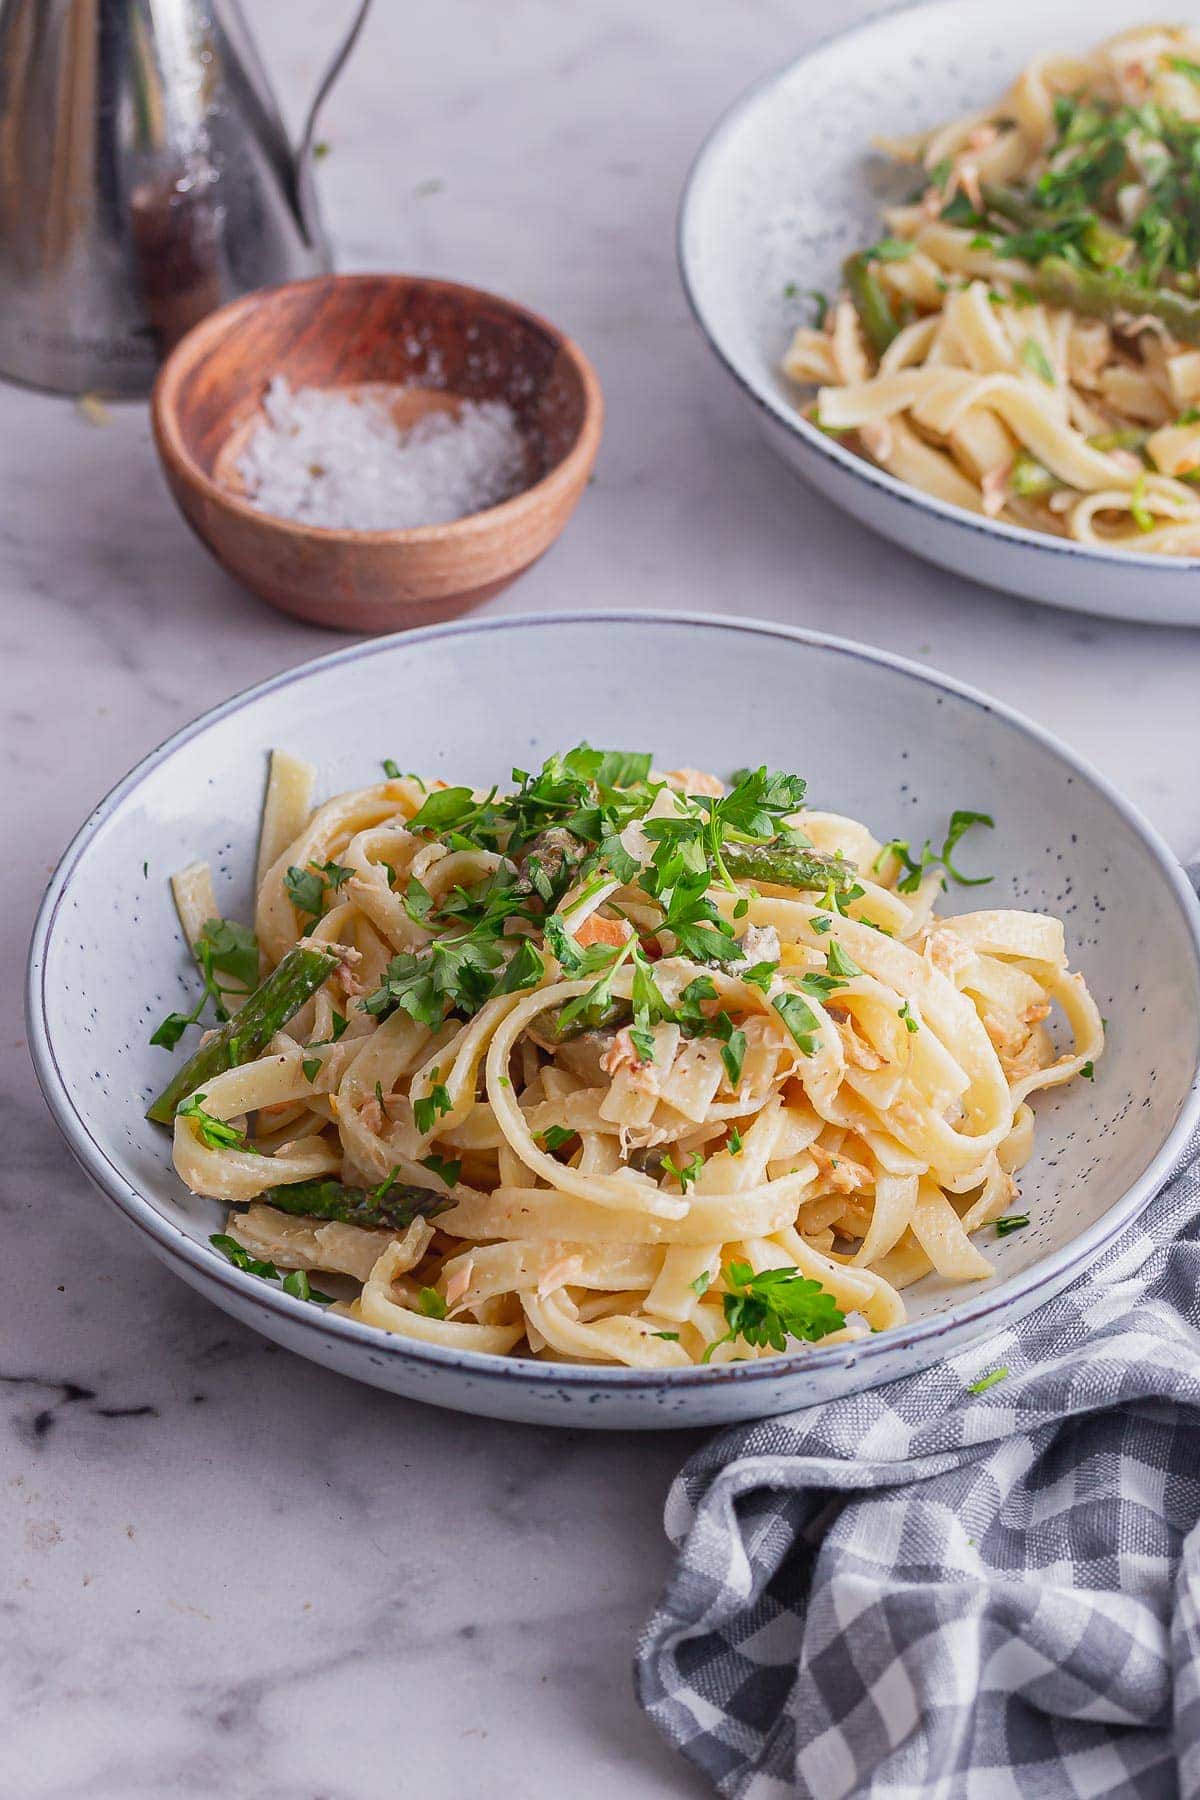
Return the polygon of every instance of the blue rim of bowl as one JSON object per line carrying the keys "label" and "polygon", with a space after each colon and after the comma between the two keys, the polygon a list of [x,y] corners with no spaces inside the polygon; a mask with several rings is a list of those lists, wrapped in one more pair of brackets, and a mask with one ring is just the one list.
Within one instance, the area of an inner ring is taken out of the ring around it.
{"label": "blue rim of bowl", "polygon": [[768,92],[788,81],[798,70],[836,44],[853,39],[894,18],[947,6],[947,0],[901,0],[848,27],[825,35],[797,57],[763,75],[742,92],[718,118],[701,143],[689,169],[680,198],[676,224],[676,257],[681,285],[691,314],[719,362],[764,415],[790,432],[807,449],[866,486],[918,511],[931,513],[955,529],[1048,554],[1111,566],[1178,576],[1200,570],[1200,556],[1179,557],[1082,544],[997,520],[984,519],[901,481],[818,430],[793,406],[758,380],[724,344],[716,328],[710,324],[698,292],[702,283],[691,268],[687,243],[690,216],[696,193],[727,139]]}
{"label": "blue rim of bowl", "polygon": [[397,633],[347,646],[254,685],[196,718],[150,752],[103,798],[70,842],[52,877],[35,921],[27,972],[26,1009],[31,1056],[44,1097],[74,1156],[89,1177],[166,1256],[186,1263],[199,1277],[310,1331],[359,1345],[375,1354],[489,1380],[521,1380],[539,1387],[614,1391],[714,1389],[732,1383],[758,1383],[877,1361],[940,1338],[975,1341],[986,1333],[991,1316],[1044,1289],[1047,1298],[1098,1256],[1119,1231],[1135,1219],[1175,1171],[1200,1120],[1200,1051],[1179,1116],[1147,1168],[1108,1211],[1078,1238],[997,1288],[937,1314],[850,1344],[815,1348],[787,1357],[665,1371],[556,1363],[451,1349],[402,1338],[353,1320],[329,1316],[223,1261],[213,1249],[199,1244],[124,1178],[86,1126],[57,1062],[46,1017],[46,967],[57,918],[75,870],[94,837],[151,772],[214,724],[320,672],[433,641],[498,632],[559,631],[595,624],[682,626],[694,632],[745,633],[824,650],[890,670],[976,707],[1043,745],[1108,800],[1130,826],[1172,887],[1190,931],[1197,975],[1200,980],[1200,906],[1179,862],[1159,834],[1110,783],[1051,732],[980,691],[901,657],[830,635],[763,621],[687,611],[596,609],[575,613],[526,614],[462,621]]}

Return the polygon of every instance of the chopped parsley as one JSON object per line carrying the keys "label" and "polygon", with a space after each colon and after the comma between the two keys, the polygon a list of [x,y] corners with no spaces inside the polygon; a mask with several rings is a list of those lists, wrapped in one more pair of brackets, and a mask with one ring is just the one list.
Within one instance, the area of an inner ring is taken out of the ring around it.
{"label": "chopped parsley", "polygon": [[663,1159],[663,1167],[666,1173],[674,1177],[679,1183],[682,1192],[686,1194],[689,1186],[696,1183],[703,1168],[704,1158],[697,1150],[683,1165],[677,1165],[669,1153]]}
{"label": "chopped parsley", "polygon": [[448,1089],[439,1078],[439,1072],[435,1069],[429,1093],[413,1101],[414,1122],[419,1135],[424,1136],[434,1130],[438,1119],[452,1111],[452,1101]]}
{"label": "chopped parsley", "polygon": [[245,1132],[205,1111],[203,1104],[207,1097],[205,1093],[195,1093],[178,1105],[176,1116],[194,1120],[201,1141],[208,1147],[216,1149],[233,1148],[253,1151],[255,1147],[248,1142]]}
{"label": "chopped parsley", "polygon": [[1082,1078],[1090,1081],[1094,1080],[1095,1070],[1093,1061],[1089,1059],[1080,1068],[1079,1073]]}
{"label": "chopped parsley", "polygon": [[996,1236],[1002,1238],[1018,1230],[1028,1227],[1030,1223],[1030,1218],[1028,1214],[1008,1215],[997,1218],[995,1222]]}
{"label": "chopped parsley", "polygon": [[310,1084],[314,1082],[321,1071],[322,1065],[322,1058],[307,1058],[302,1061],[302,1072]]}
{"label": "chopped parsley", "polygon": [[739,1128],[734,1125],[730,1131],[726,1147],[730,1156],[736,1156],[741,1153],[743,1146],[743,1138]]}
{"label": "chopped parsley", "polygon": [[800,995],[793,993],[781,993],[770,1002],[803,1055],[812,1056],[815,1052],[818,1039],[819,1021],[807,1003]]}
{"label": "chopped parsley", "polygon": [[1007,1366],[1000,1366],[986,1374],[975,1382],[969,1385],[967,1391],[972,1394],[981,1394],[1008,1378],[1009,1372]]}
{"label": "chopped parsley", "polygon": [[451,1188],[457,1184],[461,1170],[461,1160],[445,1160],[436,1154],[431,1154],[420,1160],[420,1166],[427,1169]]}
{"label": "chopped parsley", "polygon": [[436,1319],[445,1319],[448,1311],[447,1302],[435,1287],[425,1286],[420,1289],[418,1296],[418,1308],[423,1315]]}
{"label": "chopped parsley", "polygon": [[[205,922],[192,950],[202,975],[203,988],[199,1001],[190,1014],[171,1012],[156,1028],[149,1041],[153,1045],[173,1050],[188,1027],[199,1022],[208,1003],[212,1001],[217,1022],[222,1023],[230,1017],[223,998],[230,993],[249,994],[258,983],[259,949],[254,932],[233,921],[215,918]],[[231,981],[218,982],[218,975],[227,975]]]}
{"label": "chopped parsley", "polygon": [[964,886],[986,885],[994,878],[989,875],[973,877],[964,874],[954,865],[953,856],[958,844],[968,830],[977,825],[994,829],[994,820],[991,815],[978,811],[960,809],[953,811],[941,849],[935,852],[927,838],[918,857],[913,857],[909,841],[895,838],[884,844],[875,860],[874,868],[877,872],[887,856],[894,853],[906,872],[897,883],[897,891],[906,894],[916,892],[926,872],[933,867],[942,867],[957,884]]}
{"label": "chopped parsley", "polygon": [[[256,1258],[229,1234],[210,1234],[209,1242],[224,1255],[231,1264],[245,1272],[270,1281],[280,1280],[280,1271],[272,1261]],[[281,1283],[282,1290],[293,1297],[325,1306],[334,1304],[333,1297],[312,1288],[306,1271],[296,1270],[283,1275]]]}
{"label": "chopped parsley", "polygon": [[1020,349],[1020,358],[1025,367],[1048,385],[1052,386],[1056,385],[1055,374],[1044,349],[1034,338],[1028,337],[1023,342]]}
{"label": "chopped parsley", "polygon": [[755,1274],[750,1264],[732,1260],[723,1270],[727,1290],[722,1299],[727,1332],[706,1347],[703,1359],[706,1363],[718,1346],[739,1338],[752,1347],[768,1346],[781,1352],[786,1349],[788,1338],[814,1342],[844,1327],[845,1319],[833,1296],[815,1280],[801,1276],[794,1267],[771,1268]]}
{"label": "chopped parsley", "polygon": [[563,1126],[553,1125],[538,1134],[548,1152],[553,1153],[557,1151],[577,1137],[578,1133],[575,1129]]}
{"label": "chopped parsley", "polygon": [[919,1029],[919,1022],[912,1012],[910,1002],[906,999],[903,1004],[898,1010],[898,1016],[902,1021],[910,1034],[915,1034]]}

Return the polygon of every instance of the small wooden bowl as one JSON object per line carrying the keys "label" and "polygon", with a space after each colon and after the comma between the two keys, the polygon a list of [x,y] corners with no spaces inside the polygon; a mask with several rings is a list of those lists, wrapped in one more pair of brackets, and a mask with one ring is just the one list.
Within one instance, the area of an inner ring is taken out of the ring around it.
{"label": "small wooden bowl", "polygon": [[[576,506],[593,466],[603,426],[603,400],[595,371],[573,342],[532,312],[480,290],[439,280],[366,274],[319,277],[249,294],[208,316],[187,334],[163,364],[152,395],[155,439],[171,491],[192,529],[233,577],[273,605],[312,622],[347,630],[382,631],[453,616],[496,594],[532,564],[558,536]],[[266,387],[278,374],[297,387],[406,388],[394,408],[403,421],[466,398],[509,402],[529,447],[530,485],[508,501],[449,523],[395,531],[338,530],[311,526],[261,512],[244,497],[236,467],[239,451],[260,417]]]}

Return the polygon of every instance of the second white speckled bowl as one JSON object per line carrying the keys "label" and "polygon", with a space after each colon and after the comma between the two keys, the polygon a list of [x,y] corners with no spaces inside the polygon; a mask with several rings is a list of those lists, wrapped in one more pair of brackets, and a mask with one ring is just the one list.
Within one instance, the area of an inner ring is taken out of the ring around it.
{"label": "second white speckled bowl", "polygon": [[980,582],[1072,609],[1146,621],[1200,626],[1200,559],[1154,556],[1086,546],[972,514],[909,486],[816,429],[799,415],[800,392],[779,372],[783,352],[810,305],[803,297],[785,298],[789,288],[837,291],[843,257],[880,234],[880,208],[912,193],[915,176],[870,152],[873,137],[911,133],[999,98],[1023,65],[1044,50],[1081,50],[1137,21],[1129,0],[1005,0],[933,0],[886,11],[819,45],[744,94],[720,121],[698,154],[682,200],[678,252],[685,290],[702,330],[752,406],[772,447],[818,489],[859,520],[915,553]]}
{"label": "second white speckled bowl", "polygon": [[[77,1159],[165,1262],[219,1306],[278,1342],[348,1375],[413,1398],[498,1417],[572,1425],[637,1428],[714,1424],[781,1412],[918,1369],[1002,1328],[1076,1277],[1163,1184],[1200,1113],[1200,908],[1169,849],[1113,790],[1052,737],[976,693],[877,651],[784,628],[699,617],[626,613],[480,620],[356,645],[269,681],[213,710],[150,755],[103,801],[72,843],[50,885],[34,934],[28,989],[30,1044],[45,1096]],[[939,837],[954,806],[981,808],[997,820],[985,846],[995,885],[959,899],[1050,910],[1064,917],[1072,954],[1110,1022],[1110,1045],[1093,1082],[1037,1097],[1037,1153],[1021,1179],[1031,1228],[987,1245],[998,1275],[970,1288],[927,1280],[908,1292],[910,1324],[861,1343],[668,1374],[490,1357],[417,1344],[323,1312],[229,1266],[206,1241],[224,1218],[219,1205],[188,1195],[171,1168],[168,1136],[142,1117],[171,1062],[146,1041],[155,1022],[195,987],[167,889],[168,874],[199,855],[211,859],[222,911],[247,918],[268,750],[278,744],[316,761],[326,795],[376,778],[383,757],[451,781],[499,779],[585,737],[595,744],[653,750],[663,766],[733,767],[761,761],[806,775],[813,800],[863,818],[879,836]]]}

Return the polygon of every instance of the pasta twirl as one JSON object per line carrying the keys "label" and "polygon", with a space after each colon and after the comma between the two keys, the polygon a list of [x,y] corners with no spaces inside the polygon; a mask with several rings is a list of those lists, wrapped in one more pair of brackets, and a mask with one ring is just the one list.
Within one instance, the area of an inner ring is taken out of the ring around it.
{"label": "pasta twirl", "polygon": [[[1082,978],[1070,972],[1059,920],[997,908],[939,918],[934,905],[947,879],[961,880],[958,843],[984,816],[956,813],[937,861],[839,814],[808,810],[799,777],[751,769],[725,783],[691,769],[656,775],[649,756],[576,747],[501,794],[395,776],[311,810],[307,768],[276,756],[256,906],[261,980],[250,1001],[228,974],[234,944],[243,979],[256,942],[243,927],[193,917],[207,878],[195,865],[176,889],[213,1003],[234,1020],[181,1070],[151,1115],[173,1119],[175,1167],[191,1189],[229,1204],[222,1248],[245,1267],[391,1333],[487,1352],[663,1369],[763,1356],[888,1328],[905,1318],[900,1289],[930,1271],[967,1284],[991,1274],[979,1230],[1013,1214],[1017,1171],[1034,1146],[1030,1094],[1090,1072],[1104,1034]],[[174,1014],[155,1040],[173,1045],[189,1022]],[[1059,1050],[1049,1028],[1056,1008],[1071,1042]]]}

